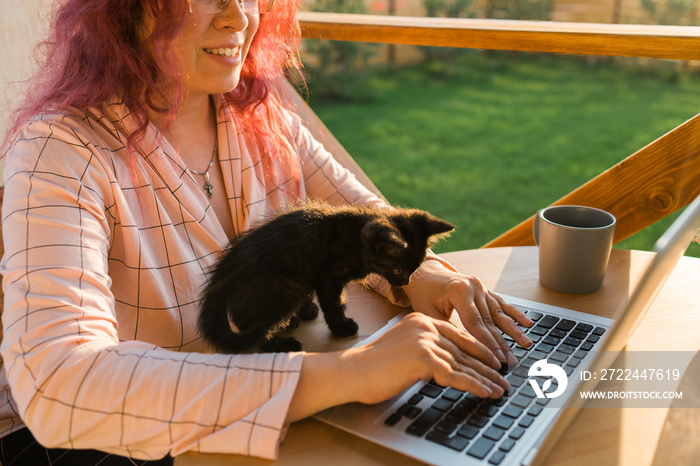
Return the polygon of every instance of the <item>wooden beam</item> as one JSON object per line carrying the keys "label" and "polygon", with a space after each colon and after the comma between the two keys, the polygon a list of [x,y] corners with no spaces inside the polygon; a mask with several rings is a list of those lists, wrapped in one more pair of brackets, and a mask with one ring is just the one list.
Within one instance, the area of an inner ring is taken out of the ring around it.
{"label": "wooden beam", "polygon": [[[694,117],[557,201],[553,205],[571,204],[592,206],[611,212],[618,220],[614,240],[615,244],[692,202],[700,193],[700,113]],[[534,215],[520,224],[488,243],[484,247],[535,245],[531,234]]]}
{"label": "wooden beam", "polygon": [[304,38],[414,45],[575,54],[659,58],[689,60],[700,60],[700,27],[604,24],[536,21],[411,17],[305,12],[298,12]]}

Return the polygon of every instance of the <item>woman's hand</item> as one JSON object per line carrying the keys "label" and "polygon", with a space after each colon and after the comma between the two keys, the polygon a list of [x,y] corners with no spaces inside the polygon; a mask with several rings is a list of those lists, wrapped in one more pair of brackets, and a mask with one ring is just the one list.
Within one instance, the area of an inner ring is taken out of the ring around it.
{"label": "woman's hand", "polygon": [[420,313],[411,313],[380,337],[366,345],[336,353],[305,354],[300,378],[287,415],[287,421],[297,420],[329,407],[349,402],[376,403],[384,401],[398,394],[419,380],[435,380],[438,384],[470,392],[480,397],[499,398],[510,385],[497,371],[500,367],[500,363],[489,349],[468,333],[443,320],[434,319]]}
{"label": "woman's hand", "polygon": [[426,260],[413,275],[409,284],[403,288],[411,302],[413,309],[436,318],[449,319],[455,309],[463,325],[478,340],[491,350],[500,362],[515,364],[517,360],[502,335],[500,329],[524,347],[528,347],[533,343],[515,323],[528,327],[533,326],[533,321],[514,306],[507,303],[498,295],[489,291],[478,278],[464,275],[448,269],[436,260]]}

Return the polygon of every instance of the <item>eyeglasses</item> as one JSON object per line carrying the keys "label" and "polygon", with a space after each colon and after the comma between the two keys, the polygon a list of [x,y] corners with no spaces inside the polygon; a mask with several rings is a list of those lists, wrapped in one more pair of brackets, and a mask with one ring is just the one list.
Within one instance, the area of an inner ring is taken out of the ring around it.
{"label": "eyeglasses", "polygon": [[[210,15],[216,15],[226,10],[229,6],[231,0],[188,0],[189,8],[190,13],[194,13]],[[261,13],[259,7],[258,0],[237,0],[240,8],[247,13]],[[268,2],[264,12],[270,12],[275,0],[266,0]]]}

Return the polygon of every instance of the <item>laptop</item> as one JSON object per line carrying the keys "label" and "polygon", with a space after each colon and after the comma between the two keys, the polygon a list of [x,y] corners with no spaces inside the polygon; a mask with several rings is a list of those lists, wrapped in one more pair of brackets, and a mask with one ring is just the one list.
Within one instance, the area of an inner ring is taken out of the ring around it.
{"label": "laptop", "polygon": [[[540,462],[551,449],[584,402],[578,392],[595,390],[598,381],[578,376],[584,371],[591,373],[611,366],[615,352],[622,351],[676,265],[700,230],[700,195],[682,213],[654,245],[656,254],[633,292],[610,319],[501,294],[505,300],[522,309],[536,323],[529,330],[523,327],[534,344],[527,350],[509,341],[519,362],[504,374],[512,386],[508,393],[498,400],[481,399],[470,393],[439,386],[433,381],[420,381],[396,397],[376,405],[351,403],[326,410],[314,416],[319,420],[423,462],[435,465],[473,464],[514,465],[528,465]],[[405,316],[403,312],[359,345],[365,344],[381,335]]]}

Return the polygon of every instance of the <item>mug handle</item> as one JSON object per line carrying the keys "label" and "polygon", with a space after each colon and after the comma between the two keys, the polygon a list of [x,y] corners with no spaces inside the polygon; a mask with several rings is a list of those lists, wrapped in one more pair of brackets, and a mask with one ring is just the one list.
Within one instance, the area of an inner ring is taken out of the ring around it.
{"label": "mug handle", "polygon": [[539,246],[539,222],[540,212],[543,210],[539,210],[536,214],[534,218],[533,227],[533,235],[536,245]]}

